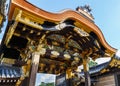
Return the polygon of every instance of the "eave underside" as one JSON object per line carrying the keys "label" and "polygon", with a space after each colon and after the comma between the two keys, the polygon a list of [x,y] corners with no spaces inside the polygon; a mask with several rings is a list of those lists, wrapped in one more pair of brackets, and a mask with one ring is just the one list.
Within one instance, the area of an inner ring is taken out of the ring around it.
{"label": "eave underside", "polygon": [[[51,14],[36,8],[38,12],[34,12],[28,8],[30,6],[35,10],[33,6],[30,5],[24,1],[22,0],[19,4],[19,0],[14,0],[11,4],[9,15],[9,19],[7,27],[6,32],[3,39],[1,48],[0,53],[1,51],[1,57],[0,62],[4,64],[9,64],[13,66],[23,67],[22,68],[24,75],[25,75],[29,74],[31,66],[32,58],[32,54],[35,52],[39,52],[40,59],[38,69],[38,73],[39,73],[60,74],[65,73],[67,69],[69,69],[76,70],[79,65],[83,64],[83,59],[90,57],[94,59],[101,57],[109,57],[113,56],[116,51],[117,50],[111,47],[106,43],[104,38],[101,32],[98,28],[94,23],[88,21],[83,17],[77,13],[73,11],[68,11],[58,14]],[[24,8],[20,6],[24,4]],[[41,13],[40,12],[43,12],[43,14]],[[44,16],[42,15],[45,14]]]}

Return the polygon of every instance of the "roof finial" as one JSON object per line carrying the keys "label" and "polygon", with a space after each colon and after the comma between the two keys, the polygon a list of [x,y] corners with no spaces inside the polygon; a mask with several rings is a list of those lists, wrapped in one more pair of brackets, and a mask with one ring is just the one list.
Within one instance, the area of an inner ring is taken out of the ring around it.
{"label": "roof finial", "polygon": [[76,9],[78,12],[80,8],[82,10],[89,13],[90,15],[91,13],[89,12],[93,11],[92,10],[89,5],[83,5],[85,6],[80,6],[79,8],[79,5]]}
{"label": "roof finial", "polygon": [[[85,15],[86,13],[90,16],[91,16],[92,19],[94,19],[91,13],[92,10],[89,5],[85,5],[83,6],[79,6],[76,8],[76,12],[77,11]],[[83,10],[85,13],[85,14],[82,12]],[[82,10],[82,11],[81,12],[81,10]]]}

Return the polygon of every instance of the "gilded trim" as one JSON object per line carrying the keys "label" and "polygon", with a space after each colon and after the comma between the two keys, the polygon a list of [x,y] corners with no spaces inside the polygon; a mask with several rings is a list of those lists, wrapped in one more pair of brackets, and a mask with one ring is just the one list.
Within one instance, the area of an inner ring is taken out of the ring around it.
{"label": "gilded trim", "polygon": [[12,18],[12,16],[16,7],[21,9],[40,18],[46,19],[52,21],[56,22],[60,22],[65,20],[68,19],[72,19],[80,23],[85,26],[92,31],[97,35],[102,45],[106,48],[107,52],[111,53],[112,54],[116,52],[116,49],[111,47],[106,41],[102,33],[98,27],[92,22],[91,22],[82,16],[82,15],[75,11],[70,10],[66,10],[62,12],[58,13],[51,13],[40,9],[32,5],[24,0],[12,0],[11,3],[9,14],[9,17],[8,17],[10,21]]}

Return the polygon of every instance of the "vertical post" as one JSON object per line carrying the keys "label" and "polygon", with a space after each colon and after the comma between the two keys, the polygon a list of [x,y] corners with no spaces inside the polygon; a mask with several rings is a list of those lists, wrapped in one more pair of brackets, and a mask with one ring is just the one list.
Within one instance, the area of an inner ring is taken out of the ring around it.
{"label": "vertical post", "polygon": [[91,83],[89,71],[88,59],[86,58],[84,58],[83,61],[84,72],[85,80],[85,86],[91,86]]}
{"label": "vertical post", "polygon": [[66,82],[67,86],[72,86],[72,81],[71,83],[72,75],[72,70],[73,69],[69,68],[66,70],[66,74],[67,84]]}
{"label": "vertical post", "polygon": [[0,14],[0,26],[2,23],[3,19],[3,15]]}
{"label": "vertical post", "polygon": [[30,73],[29,82],[29,86],[35,86],[36,76],[38,69],[40,57],[40,53],[38,52],[34,52],[32,56],[31,70]]}

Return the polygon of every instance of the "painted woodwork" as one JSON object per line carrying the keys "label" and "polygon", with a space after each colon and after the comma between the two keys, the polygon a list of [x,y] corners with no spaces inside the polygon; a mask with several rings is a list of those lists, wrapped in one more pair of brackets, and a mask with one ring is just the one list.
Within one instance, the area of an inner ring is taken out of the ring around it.
{"label": "painted woodwork", "polygon": [[0,13],[0,24],[1,26],[3,19],[3,17]]}
{"label": "painted woodwork", "polygon": [[[30,79],[30,80],[29,84],[34,85],[35,83],[35,78],[36,73],[43,72],[41,73],[61,74],[66,72],[67,78],[70,79],[72,78],[72,71],[75,71],[78,66],[82,64],[84,65],[84,67],[86,74],[87,85],[91,86],[90,85],[90,78],[89,78],[87,62],[88,57],[90,57],[93,59],[106,56],[111,57],[115,54],[116,50],[107,44],[100,29],[94,24],[92,17],[86,14],[82,15],[84,11],[85,10],[81,10],[81,13],[75,11],[69,10],[64,11],[60,13],[54,14],[56,13],[50,13],[35,7],[29,3],[25,0],[12,0],[10,4],[10,7],[8,17],[8,23],[7,27],[1,46],[1,55],[0,62],[4,64],[9,64],[13,66],[17,66],[22,67],[23,74],[19,79],[15,85],[19,86],[26,77]],[[31,55],[36,52],[40,53],[35,56]],[[10,49],[13,52],[8,53]],[[5,58],[9,58],[10,62]],[[38,58],[36,57],[40,57],[41,57],[39,62],[39,58]],[[112,61],[110,65],[113,65]],[[87,15],[88,18],[84,17]],[[91,19],[92,21],[88,20]]]}
{"label": "painted woodwork", "polygon": [[30,73],[30,77],[29,75],[30,79],[29,77],[29,82],[28,86],[35,86],[36,75],[38,71],[39,60],[40,60],[39,52],[35,52],[34,54],[33,52],[32,63]]}
{"label": "painted woodwork", "polygon": [[39,18],[37,18],[35,19],[40,19],[40,18],[42,19],[49,19],[47,20],[58,22],[63,21],[70,18],[77,21],[78,22],[80,22],[82,26],[87,27],[87,29],[91,30],[90,31],[95,33],[101,42],[103,46],[107,49],[107,52],[111,53],[116,51],[116,50],[108,45],[105,40],[102,33],[99,29],[94,23],[89,21],[89,20],[86,19],[78,13],[75,12],[71,10],[63,11],[65,12],[56,14],[47,12],[35,7],[32,5],[23,0],[21,1],[17,0],[13,0],[13,2],[11,4],[10,12],[9,16],[9,20],[13,19],[12,18],[13,12],[14,14],[13,10],[14,11],[16,6],[18,6],[18,8],[22,9],[27,12],[31,12],[28,14],[32,14],[37,17],[41,17]]}

